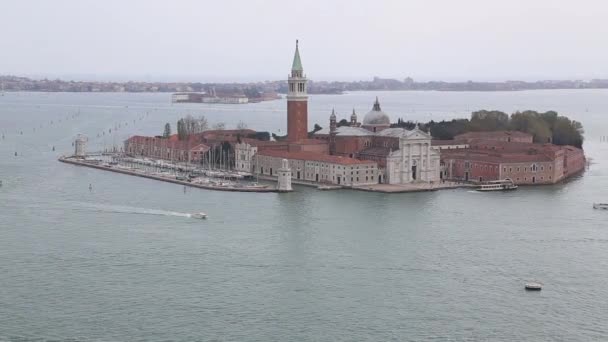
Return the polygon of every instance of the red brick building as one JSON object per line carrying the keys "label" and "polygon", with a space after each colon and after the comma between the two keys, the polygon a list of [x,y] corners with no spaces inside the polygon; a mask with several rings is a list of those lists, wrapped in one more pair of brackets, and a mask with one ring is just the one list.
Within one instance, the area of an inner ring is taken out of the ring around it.
{"label": "red brick building", "polygon": [[133,156],[139,156],[183,162],[191,162],[196,163],[200,162],[204,154],[210,150],[210,146],[203,143],[192,140],[181,141],[176,139],[156,137],[138,136],[133,136],[125,141],[124,152]]}
{"label": "red brick building", "polygon": [[510,178],[517,184],[553,184],[584,170],[585,159],[583,150],[570,146],[559,146],[551,144],[540,144],[517,142],[510,142],[499,139],[470,139],[470,148],[452,150],[446,149],[441,151],[442,178],[451,180],[472,181],[484,181]]}
{"label": "red brick building", "polygon": [[378,171],[377,164],[371,161],[360,160],[346,157],[310,152],[294,152],[271,150],[258,152],[255,156],[254,171],[257,174],[271,176],[277,176],[277,172],[281,165],[283,159],[287,159],[291,170],[292,179],[311,182],[350,186],[366,185],[378,183]]}
{"label": "red brick building", "polygon": [[168,138],[161,137],[133,136],[128,139],[124,142],[124,152],[131,155],[184,162],[189,162],[196,163],[200,162],[204,154],[213,147],[226,142],[233,144],[237,142],[240,137],[247,136],[255,133],[255,131],[247,129],[239,129],[237,130],[210,130],[188,136],[186,140],[179,140],[177,134],[173,135]]}

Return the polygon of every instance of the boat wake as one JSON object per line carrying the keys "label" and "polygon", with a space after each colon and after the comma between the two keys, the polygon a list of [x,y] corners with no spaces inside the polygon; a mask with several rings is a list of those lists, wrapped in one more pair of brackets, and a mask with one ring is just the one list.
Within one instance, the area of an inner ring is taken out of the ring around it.
{"label": "boat wake", "polygon": [[162,216],[187,217],[188,218],[192,217],[192,214],[179,212],[154,209],[142,208],[126,206],[110,205],[100,204],[84,203],[80,203],[80,207],[90,210],[101,212],[113,213],[128,214],[153,215]]}

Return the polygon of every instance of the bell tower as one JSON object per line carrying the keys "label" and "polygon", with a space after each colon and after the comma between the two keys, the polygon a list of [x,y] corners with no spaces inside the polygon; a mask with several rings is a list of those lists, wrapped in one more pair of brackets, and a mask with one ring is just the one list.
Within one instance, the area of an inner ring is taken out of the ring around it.
{"label": "bell tower", "polygon": [[353,111],[350,118],[350,126],[353,127],[357,127],[357,116],[354,108],[353,107]]}
{"label": "bell tower", "polygon": [[329,145],[329,151],[332,156],[335,152],[336,146],[337,124],[336,119],[336,115],[334,109],[332,109],[332,112],[330,116],[330,124]]}
{"label": "bell tower", "polygon": [[307,80],[304,74],[299,52],[298,42],[296,39],[296,48],[292,65],[291,73],[288,79],[287,110],[287,126],[288,140],[294,142],[307,139],[308,135],[307,106],[308,99],[306,86]]}

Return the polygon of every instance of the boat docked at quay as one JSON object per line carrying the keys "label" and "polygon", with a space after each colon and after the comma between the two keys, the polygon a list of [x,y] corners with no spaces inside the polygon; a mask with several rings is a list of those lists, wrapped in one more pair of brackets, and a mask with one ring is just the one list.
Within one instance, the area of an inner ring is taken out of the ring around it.
{"label": "boat docked at quay", "polygon": [[506,179],[500,180],[490,181],[484,182],[479,184],[476,190],[479,191],[505,191],[514,190],[518,188],[511,179],[507,178]]}

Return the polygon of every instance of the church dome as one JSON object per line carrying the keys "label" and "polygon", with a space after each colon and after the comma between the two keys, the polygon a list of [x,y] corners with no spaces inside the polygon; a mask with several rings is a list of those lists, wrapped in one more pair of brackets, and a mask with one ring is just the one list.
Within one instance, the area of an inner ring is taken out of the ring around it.
{"label": "church dome", "polygon": [[363,123],[364,126],[390,126],[390,119],[388,115],[381,110],[380,105],[377,97],[376,100],[371,111],[370,111],[364,116]]}

